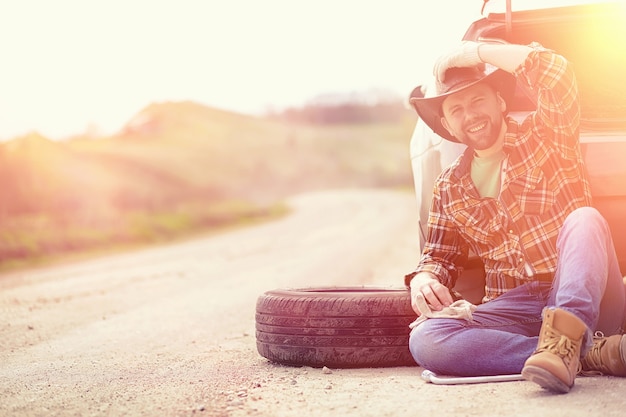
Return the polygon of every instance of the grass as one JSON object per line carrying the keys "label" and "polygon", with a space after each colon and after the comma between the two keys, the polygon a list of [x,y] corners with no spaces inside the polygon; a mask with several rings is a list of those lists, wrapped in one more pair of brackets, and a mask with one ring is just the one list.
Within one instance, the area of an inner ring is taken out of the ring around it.
{"label": "grass", "polygon": [[204,210],[195,209],[168,211],[157,213],[133,213],[126,216],[128,223],[124,228],[109,227],[98,230],[80,227],[61,228],[57,227],[39,228],[25,227],[11,234],[4,227],[0,232],[0,239],[5,256],[0,263],[0,273],[23,268],[47,265],[69,260],[73,260],[178,241],[208,236],[281,218],[289,213],[289,208],[282,202],[278,202],[272,206],[262,208],[240,201],[237,201]]}
{"label": "grass", "polygon": [[409,187],[412,183],[408,147],[414,120],[408,115],[397,123],[376,123],[322,126],[300,125],[215,110],[193,102],[154,104],[143,110],[119,134],[102,139],[78,138],[62,142],[53,142],[34,134],[0,145],[0,270],[14,269],[67,257],[160,243],[223,230],[283,216],[288,212],[283,198],[296,193],[327,188],[354,187]]}

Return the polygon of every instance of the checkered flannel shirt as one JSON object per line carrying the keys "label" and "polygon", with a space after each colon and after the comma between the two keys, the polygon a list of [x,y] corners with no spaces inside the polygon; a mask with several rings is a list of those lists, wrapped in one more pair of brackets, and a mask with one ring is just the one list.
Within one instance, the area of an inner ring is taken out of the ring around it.
{"label": "checkered flannel shirt", "polygon": [[405,277],[407,286],[415,274],[422,271],[431,271],[447,288],[452,288],[461,272],[470,250],[482,259],[486,274],[486,290],[485,301],[493,299],[511,289],[545,274],[553,274],[557,264],[556,239],[566,217],[577,208],[591,205],[591,196],[579,145],[579,126],[580,112],[577,86],[572,68],[562,56],[535,45],[535,49],[515,72],[518,82],[525,83],[537,95],[537,110],[520,123],[508,118],[504,146],[505,158],[501,191],[498,198],[481,198],[470,177],[470,165],[473,153],[470,148],[441,174],[435,184],[433,200],[428,221],[428,233],[422,257],[416,270]]}

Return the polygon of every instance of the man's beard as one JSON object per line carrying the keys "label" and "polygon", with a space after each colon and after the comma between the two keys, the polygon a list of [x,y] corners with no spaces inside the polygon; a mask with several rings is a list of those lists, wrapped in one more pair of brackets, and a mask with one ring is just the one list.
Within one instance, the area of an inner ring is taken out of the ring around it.
{"label": "man's beard", "polygon": [[484,120],[487,122],[485,128],[476,134],[467,133],[466,129],[463,130],[462,137],[458,139],[469,147],[476,150],[484,150],[490,148],[497,142],[502,125],[502,119],[498,119],[494,120],[489,118]]}

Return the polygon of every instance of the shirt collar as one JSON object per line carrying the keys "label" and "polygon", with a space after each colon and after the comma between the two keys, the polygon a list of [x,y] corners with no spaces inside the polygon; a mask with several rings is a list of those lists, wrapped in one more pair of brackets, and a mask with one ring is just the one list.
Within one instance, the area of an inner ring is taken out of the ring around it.
{"label": "shirt collar", "polygon": [[[515,146],[518,130],[519,132],[519,123],[509,116],[506,117],[507,129],[505,133],[503,148],[505,155],[509,155]],[[467,148],[455,163],[456,165],[453,169],[455,177],[459,180],[464,176],[470,174],[471,162],[474,156],[474,152],[472,148]]]}

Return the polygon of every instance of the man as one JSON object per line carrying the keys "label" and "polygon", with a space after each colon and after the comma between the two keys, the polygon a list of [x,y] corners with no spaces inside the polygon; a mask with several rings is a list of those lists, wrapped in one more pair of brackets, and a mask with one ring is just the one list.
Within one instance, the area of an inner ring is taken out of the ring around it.
{"label": "man", "polygon": [[[431,311],[446,312],[454,301],[451,292],[470,250],[483,260],[486,274],[485,299],[467,318],[440,317],[424,320],[412,330],[409,343],[411,353],[418,364],[437,373],[468,376],[522,373],[524,378],[554,392],[569,392],[579,371],[626,376],[626,337],[621,329],[626,317],[625,290],[607,223],[591,205],[591,198],[579,144],[579,98],[573,70],[565,58],[536,44],[522,45],[464,42],[461,46],[437,60],[434,69],[438,94],[433,97],[413,97],[411,102],[424,122],[445,139],[465,143],[469,147],[436,181],[428,225],[428,234],[421,260],[416,270],[405,277],[405,283],[410,286],[412,305],[418,316]],[[507,103],[512,97],[517,82],[536,96],[536,110],[520,123],[507,116]],[[489,72],[485,63],[496,70]]]}

